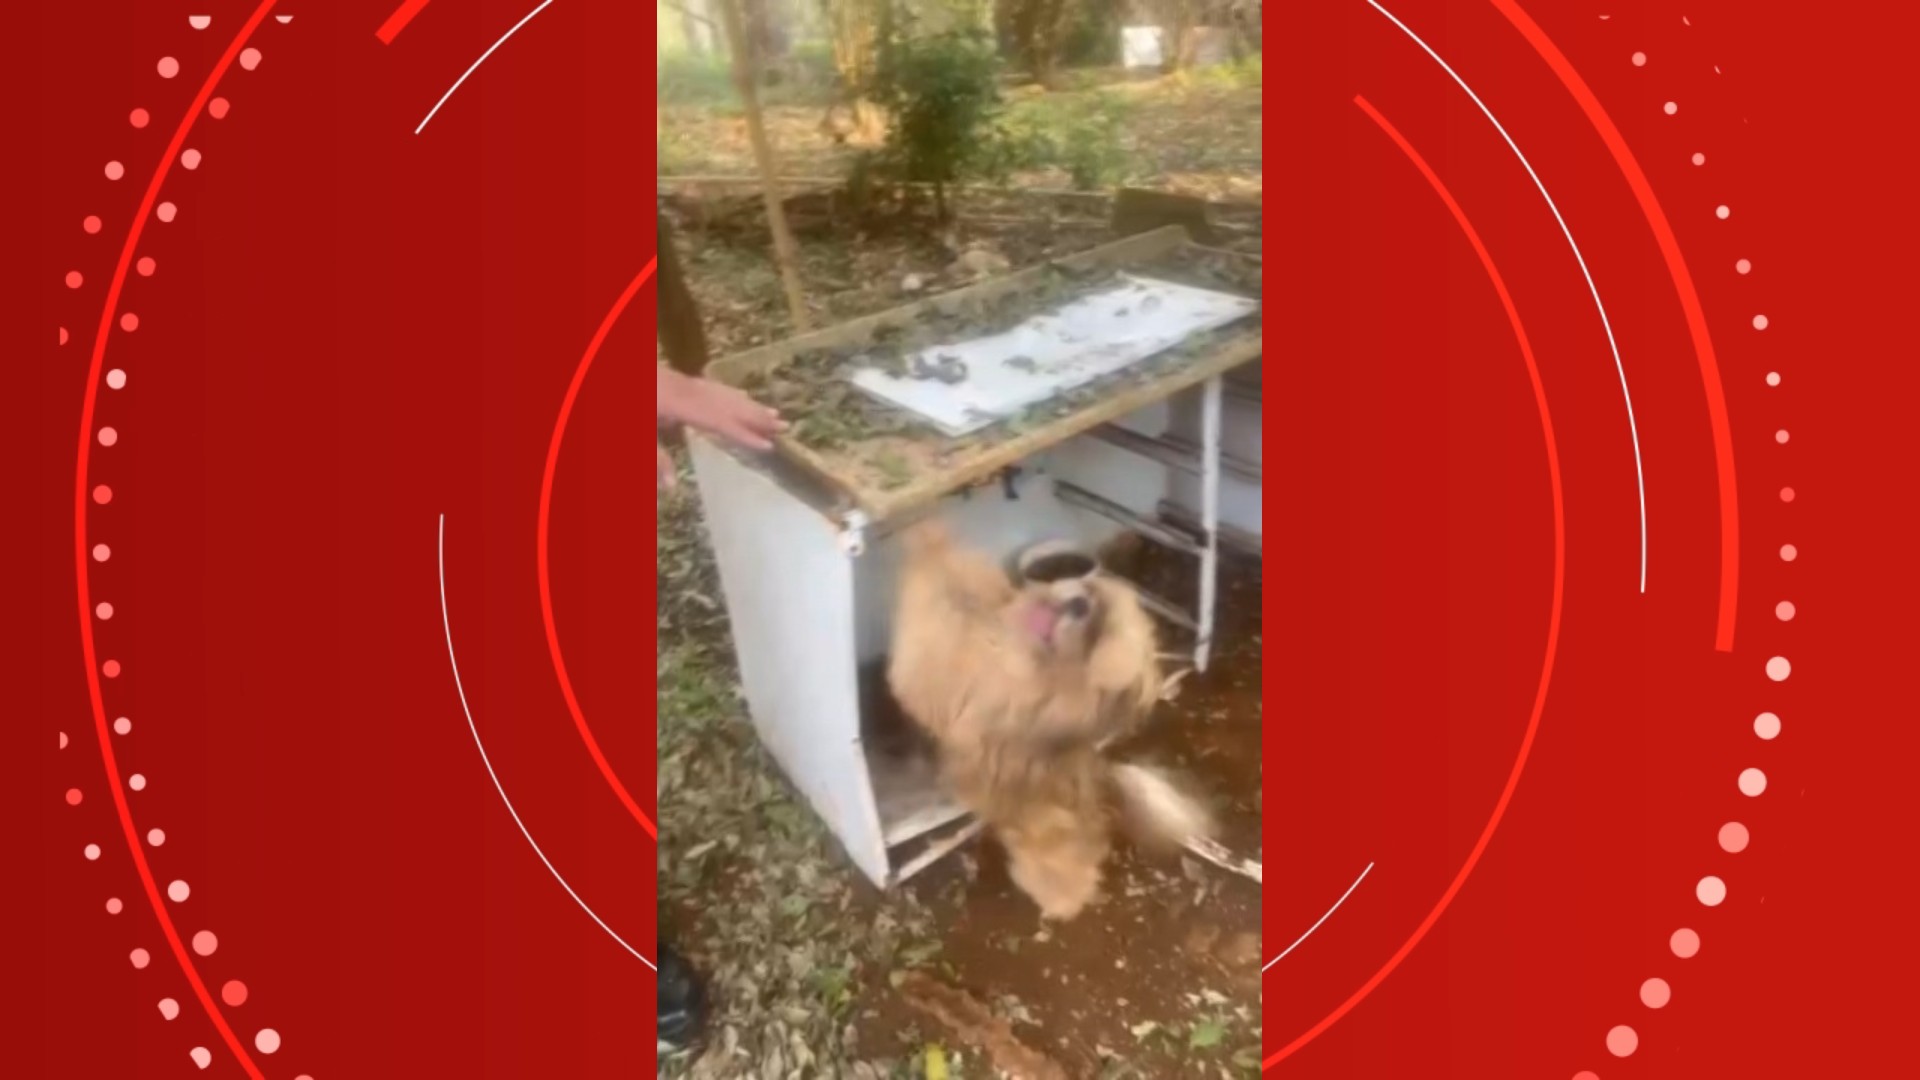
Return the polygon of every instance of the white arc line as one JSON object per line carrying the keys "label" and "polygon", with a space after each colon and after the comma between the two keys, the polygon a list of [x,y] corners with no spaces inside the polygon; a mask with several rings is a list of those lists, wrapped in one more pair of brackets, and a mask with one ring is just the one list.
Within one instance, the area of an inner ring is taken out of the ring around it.
{"label": "white arc line", "polygon": [[657,973],[657,966],[624,940],[589,907],[565,880],[535,841],[508,797],[486,751],[471,712],[460,675],[454,649],[446,593],[444,548],[445,514],[439,516],[439,581],[441,605],[452,672],[463,710],[482,760],[503,803],[531,847],[556,880],[581,909],[613,939],[644,964]]}
{"label": "white arc line", "polygon": [[550,5],[554,0],[544,0],[503,35],[477,59],[443,95],[415,130],[415,135],[419,134],[446,102],[487,58],[536,15]]}
{"label": "white arc line", "polygon": [[1648,534],[1644,470],[1635,417],[1626,375],[1610,320],[1583,255],[1556,203],[1530,162],[1489,108],[1461,76],[1422,39],[1404,23],[1375,0],[1365,1],[1396,25],[1437,63],[1469,97],[1492,124],[1529,174],[1559,225],[1583,274],[1599,314],[1619,376],[1626,407],[1635,458],[1640,518],[1640,568],[1639,591],[1645,594],[1648,559]]}
{"label": "white arc line", "polygon": [[1289,947],[1267,963],[1262,969],[1263,974],[1282,959],[1296,949],[1336,912],[1352,894],[1375,866],[1371,861],[1340,898],[1304,933]]}

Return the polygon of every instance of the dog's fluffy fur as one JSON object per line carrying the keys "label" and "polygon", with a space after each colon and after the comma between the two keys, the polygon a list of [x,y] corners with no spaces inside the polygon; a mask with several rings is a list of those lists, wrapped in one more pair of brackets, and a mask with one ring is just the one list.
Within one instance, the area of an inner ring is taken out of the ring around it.
{"label": "dog's fluffy fur", "polygon": [[1050,918],[1071,919],[1097,896],[1115,809],[1138,842],[1163,847],[1212,832],[1206,812],[1153,768],[1109,763],[1098,747],[1136,728],[1157,700],[1162,685],[1154,626],[1128,585],[1107,576],[1018,585],[989,558],[957,546],[937,524],[923,524],[908,532],[888,677],[890,688],[907,715],[930,735],[938,747],[942,779],[953,795],[984,822],[1006,847],[1012,879]]}

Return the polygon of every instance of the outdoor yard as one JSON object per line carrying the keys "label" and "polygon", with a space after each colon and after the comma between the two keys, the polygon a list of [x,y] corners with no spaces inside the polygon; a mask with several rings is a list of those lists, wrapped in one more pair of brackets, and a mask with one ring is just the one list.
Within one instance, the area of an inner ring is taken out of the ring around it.
{"label": "outdoor yard", "polygon": [[[1033,903],[1014,888],[992,841],[978,839],[889,894],[872,888],[759,744],[744,711],[719,584],[690,473],[660,507],[659,710],[661,937],[684,951],[708,983],[712,1004],[704,1044],[661,1063],[662,1077],[1135,1078],[1256,1075],[1260,1058],[1260,893],[1258,884],[1192,858],[1147,858],[1121,847],[1100,904],[1068,924],[1044,927]],[[951,221],[895,212],[877,221],[846,201],[862,150],[822,129],[830,82],[795,76],[764,90],[766,128],[782,175],[804,192],[791,202],[801,286],[813,325],[829,325],[1112,240],[1112,192],[1124,184],[1214,199],[1222,246],[1257,252],[1261,224],[1260,71],[1258,54],[1212,68],[1139,78],[1108,68],[1064,72],[1053,91],[1008,80],[998,124],[1012,152],[998,175],[954,185]],[[661,193],[714,358],[788,336],[794,331],[760,202],[745,115],[723,70],[703,59],[662,58]],[[1203,788],[1224,822],[1223,844],[1257,859],[1260,848],[1260,563],[1247,556],[1223,560],[1219,644],[1211,670],[1187,679],[1140,739],[1118,751],[1169,764]],[[1142,557],[1128,573],[1175,602],[1190,603],[1195,584],[1185,559]]]}

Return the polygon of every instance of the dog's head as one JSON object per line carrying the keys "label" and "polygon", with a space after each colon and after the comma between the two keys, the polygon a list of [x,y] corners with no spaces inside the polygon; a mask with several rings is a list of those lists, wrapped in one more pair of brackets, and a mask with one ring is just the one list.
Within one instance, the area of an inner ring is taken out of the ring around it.
{"label": "dog's head", "polygon": [[1077,578],[1044,583],[1034,582],[1022,588],[1014,606],[1016,622],[1023,636],[1031,646],[1049,660],[1069,663],[1086,661],[1099,645],[1106,631],[1110,611],[1108,601],[1103,592],[1086,579]]}

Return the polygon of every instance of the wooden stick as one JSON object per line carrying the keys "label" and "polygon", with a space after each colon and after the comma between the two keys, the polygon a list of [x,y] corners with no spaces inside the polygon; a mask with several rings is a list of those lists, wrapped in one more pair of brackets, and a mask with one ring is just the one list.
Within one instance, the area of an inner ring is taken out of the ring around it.
{"label": "wooden stick", "polygon": [[1262,868],[1261,863],[1237,857],[1216,842],[1203,837],[1191,837],[1185,843],[1186,849],[1201,858],[1222,868],[1249,878],[1258,884],[1262,882]]}
{"label": "wooden stick", "polygon": [[775,248],[775,258],[781,274],[792,321],[796,332],[805,333],[812,329],[799,279],[797,248],[787,225],[781,200],[776,193],[779,185],[772,149],[765,129],[753,71],[753,60],[748,48],[738,0],[718,0],[717,4],[729,44],[735,83],[743,101],[750,140],[759,171]]}

